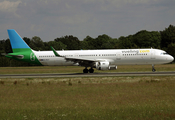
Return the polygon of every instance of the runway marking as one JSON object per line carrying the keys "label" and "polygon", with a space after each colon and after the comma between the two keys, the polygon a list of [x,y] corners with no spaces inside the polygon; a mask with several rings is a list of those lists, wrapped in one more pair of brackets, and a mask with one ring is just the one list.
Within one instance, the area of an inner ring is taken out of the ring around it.
{"label": "runway marking", "polygon": [[59,78],[64,77],[104,77],[119,76],[175,76],[175,71],[171,72],[123,72],[107,73],[86,73],[88,74],[80,73],[55,73],[51,74],[51,73],[46,74],[48,73],[42,74],[10,74],[0,75],[0,78],[44,78],[53,77],[51,78],[56,77],[61,77]]}

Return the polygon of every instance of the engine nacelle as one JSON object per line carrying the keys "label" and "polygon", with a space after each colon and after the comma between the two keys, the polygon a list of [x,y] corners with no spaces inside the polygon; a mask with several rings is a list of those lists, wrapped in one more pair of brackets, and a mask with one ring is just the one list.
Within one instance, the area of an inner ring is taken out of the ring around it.
{"label": "engine nacelle", "polygon": [[117,66],[115,65],[110,65],[110,63],[108,62],[96,62],[96,65],[95,66],[97,70],[116,70],[117,68]]}
{"label": "engine nacelle", "polygon": [[115,65],[111,65],[107,68],[110,70],[116,70],[117,68],[117,66]]}

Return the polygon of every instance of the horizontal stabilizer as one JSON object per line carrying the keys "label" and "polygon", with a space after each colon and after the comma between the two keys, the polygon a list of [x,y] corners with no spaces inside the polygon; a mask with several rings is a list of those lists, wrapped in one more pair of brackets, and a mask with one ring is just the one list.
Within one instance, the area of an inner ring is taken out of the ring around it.
{"label": "horizontal stabilizer", "polygon": [[12,55],[10,54],[2,53],[0,54],[8,57],[15,57],[19,59],[23,59],[24,57],[24,55]]}
{"label": "horizontal stabilizer", "polygon": [[8,54],[6,53],[1,53],[1,55],[5,56],[6,55]]}

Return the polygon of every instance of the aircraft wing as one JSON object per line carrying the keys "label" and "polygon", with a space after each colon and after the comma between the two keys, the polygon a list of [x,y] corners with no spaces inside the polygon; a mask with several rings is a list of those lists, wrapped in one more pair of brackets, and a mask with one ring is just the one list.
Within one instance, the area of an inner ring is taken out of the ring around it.
{"label": "aircraft wing", "polygon": [[99,62],[99,60],[91,59],[87,59],[79,57],[78,58],[70,57],[65,57],[66,60],[71,61],[80,61],[93,62]]}
{"label": "aircraft wing", "polygon": [[67,57],[59,55],[53,47],[50,48],[52,49],[54,54],[56,55],[54,56],[60,57],[64,57],[66,61],[71,61],[75,63],[77,63],[81,66],[93,66],[95,62],[101,62],[106,60],[101,59],[103,60],[93,59],[89,59],[78,57]]}
{"label": "aircraft wing", "polygon": [[72,58],[68,57],[65,57],[66,61],[71,61],[75,63],[76,64],[77,62],[80,66],[84,66],[89,67],[94,65],[96,63],[94,62],[99,62],[99,60],[91,59],[79,58],[81,57],[77,58],[71,57]]}

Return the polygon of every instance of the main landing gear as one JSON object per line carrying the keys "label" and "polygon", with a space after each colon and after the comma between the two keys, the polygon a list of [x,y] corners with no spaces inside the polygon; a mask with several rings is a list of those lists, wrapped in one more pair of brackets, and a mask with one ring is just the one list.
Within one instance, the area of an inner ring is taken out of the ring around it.
{"label": "main landing gear", "polygon": [[154,68],[154,64],[152,64],[152,72],[155,72],[157,70]]}
{"label": "main landing gear", "polygon": [[94,72],[94,70],[93,68],[90,68],[88,71],[87,66],[84,70],[83,68],[83,73],[89,73],[87,72],[92,73]]}

